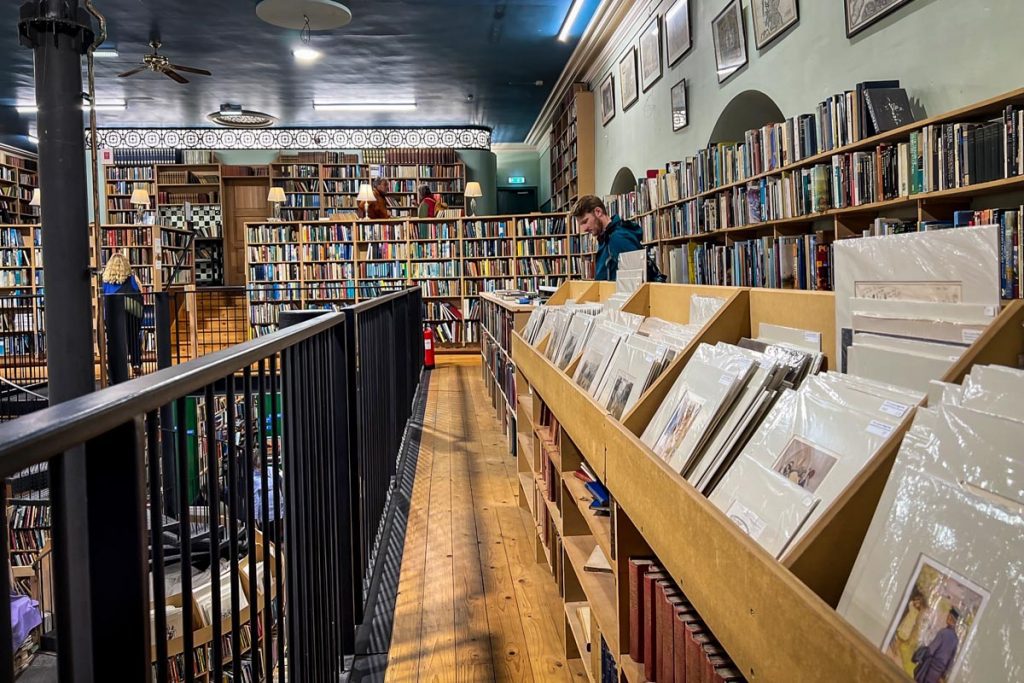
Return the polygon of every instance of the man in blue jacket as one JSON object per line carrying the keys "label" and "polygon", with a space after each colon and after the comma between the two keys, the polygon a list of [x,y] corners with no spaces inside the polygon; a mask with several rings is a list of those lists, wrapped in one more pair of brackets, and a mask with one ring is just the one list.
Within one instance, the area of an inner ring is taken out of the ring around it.
{"label": "man in blue jacket", "polygon": [[582,231],[595,237],[599,245],[595,258],[595,279],[612,281],[616,279],[619,253],[641,250],[642,229],[635,223],[624,220],[617,215],[609,216],[602,200],[595,195],[587,195],[580,198],[574,208],[572,214]]}

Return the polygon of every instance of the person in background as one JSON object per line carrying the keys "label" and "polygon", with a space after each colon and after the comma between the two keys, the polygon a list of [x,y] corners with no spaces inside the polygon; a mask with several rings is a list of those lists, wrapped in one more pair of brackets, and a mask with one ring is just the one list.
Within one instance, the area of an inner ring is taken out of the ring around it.
{"label": "person in background", "polygon": [[381,219],[386,219],[390,217],[387,198],[389,187],[387,180],[379,177],[373,184],[373,190],[376,200],[368,205],[365,217],[360,206],[358,213],[360,218],[366,217],[372,220]]}
{"label": "person in background", "polygon": [[418,189],[418,218],[433,218],[437,216],[437,199],[431,192],[430,187],[426,184],[421,184]]}
{"label": "person in background", "polygon": [[642,229],[635,222],[623,220],[619,215],[609,216],[602,200],[594,195],[585,195],[579,199],[572,211],[572,216],[576,219],[581,231],[592,235],[598,241],[598,249],[595,258],[595,280],[616,281],[619,255],[624,252],[636,251],[642,248],[641,243]]}
{"label": "person in background", "polygon": [[[141,331],[143,315],[143,300],[140,287],[132,272],[130,261],[122,252],[114,252],[109,258],[102,275],[104,296],[123,296],[125,305],[125,322],[127,337],[127,350],[134,377],[141,375]],[[108,328],[107,335],[111,334]]]}

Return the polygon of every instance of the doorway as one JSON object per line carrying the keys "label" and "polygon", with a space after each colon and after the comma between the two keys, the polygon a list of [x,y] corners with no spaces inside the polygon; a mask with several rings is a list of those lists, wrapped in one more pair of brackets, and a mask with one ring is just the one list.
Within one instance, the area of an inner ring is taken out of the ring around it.
{"label": "doorway", "polygon": [[525,214],[538,211],[536,187],[511,188],[506,187],[497,189],[497,215],[510,215]]}
{"label": "doorway", "polygon": [[224,272],[225,284],[229,286],[242,286],[246,284],[245,261],[245,223],[265,221],[269,213],[269,204],[267,199],[270,183],[269,178],[261,177],[246,178],[225,180],[224,205]]}

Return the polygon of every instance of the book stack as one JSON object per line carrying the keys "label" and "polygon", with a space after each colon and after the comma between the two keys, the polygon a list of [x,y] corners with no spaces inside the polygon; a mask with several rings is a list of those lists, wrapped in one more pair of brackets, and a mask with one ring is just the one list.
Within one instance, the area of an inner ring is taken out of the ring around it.
{"label": "book stack", "polygon": [[913,425],[904,438],[837,611],[909,676],[919,680],[1004,681],[1019,679],[1024,667],[1024,652],[1020,647],[1020,548],[1024,542],[1024,490],[1018,476],[1020,468],[1019,444],[1024,440],[1024,415],[1019,398],[1024,388],[1024,373],[1008,367],[975,365],[960,385],[937,385],[927,408],[917,409]]}
{"label": "book stack", "polygon": [[[588,507],[596,516],[610,516],[610,495],[606,487],[599,481],[591,467],[585,462],[581,462],[580,467],[572,474],[578,479],[584,482],[585,487],[590,495],[592,496],[592,500]],[[594,550],[598,550],[597,546]]]}
{"label": "book stack", "polygon": [[635,662],[643,665],[644,680],[660,683],[737,683],[745,679],[700,617],[693,605],[672,581],[669,574],[655,560],[643,558],[630,558],[628,570],[629,591],[629,656]]}

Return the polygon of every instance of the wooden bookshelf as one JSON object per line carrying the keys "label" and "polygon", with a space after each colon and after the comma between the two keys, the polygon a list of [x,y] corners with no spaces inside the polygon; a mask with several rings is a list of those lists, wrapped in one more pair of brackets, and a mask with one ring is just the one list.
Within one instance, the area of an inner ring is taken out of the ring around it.
{"label": "wooden bookshelf", "polygon": [[[517,451],[516,427],[519,401],[515,375],[515,367],[511,359],[511,339],[513,331],[522,331],[534,306],[509,301],[496,294],[484,292],[479,295],[481,328],[480,352],[482,357],[481,365],[484,382],[490,395],[493,407],[509,444],[510,451],[515,455]],[[532,426],[532,420],[526,419]]]}
{"label": "wooden bookshelf", "polygon": [[0,147],[0,207],[6,209],[10,222],[20,224],[33,224],[39,222],[39,208],[30,205],[34,188],[39,188],[38,169],[38,161],[35,155],[10,148]]}
{"label": "wooden bookshelf", "polygon": [[434,329],[442,349],[475,351],[481,339],[477,298],[481,292],[517,288],[535,291],[542,285],[557,286],[567,279],[572,258],[593,261],[590,254],[571,255],[564,214],[531,214],[527,215],[448,219],[391,219],[385,220],[246,223],[246,258],[251,332],[258,335],[275,328],[278,312],[311,305],[327,306],[371,298],[388,289],[416,282],[423,288],[426,324]]}
{"label": "wooden bookshelf", "polygon": [[[520,394],[532,396],[532,408],[520,411],[519,440],[530,437],[533,449],[543,449],[542,431],[528,432],[521,418],[528,411],[536,422],[546,405],[557,424],[558,465],[563,489],[560,494],[561,538],[538,533],[539,555],[559,549],[565,559],[566,602],[586,601],[626,680],[642,682],[642,667],[628,658],[628,558],[656,556],[748,680],[829,681],[900,681],[903,677],[888,659],[833,611],[849,574],[905,430],[910,426],[912,410],[850,489],[780,561],[770,556],[640,441],[639,437],[687,360],[700,343],[735,342],[754,333],[762,321],[821,332],[825,352],[834,336],[834,297],[830,293],[781,290],[647,284],[630,297],[623,310],[687,323],[688,308],[681,303],[696,293],[727,299],[725,304],[620,423],[615,420],[543,355],[544,339],[535,349],[514,333],[512,351]],[[1002,356],[1015,359],[1024,346],[1018,325],[1024,318],[1024,303],[1014,302],[984,336],[991,348],[1001,338]],[[612,497],[612,519],[590,516],[586,496],[572,474],[581,462],[587,462]],[[578,578],[579,584],[570,590],[569,573],[596,546],[601,547],[613,567],[612,590],[603,588],[592,573]],[[568,282],[550,300],[599,300],[611,293],[604,283]],[[520,474],[538,476],[536,458],[520,458]],[[520,475],[521,501],[533,493]],[[778,639],[780,631],[800,637]],[[986,356],[967,352],[972,361]]]}
{"label": "wooden bookshelf", "polygon": [[577,83],[568,88],[555,112],[549,139],[550,147],[552,193],[551,211],[569,211],[580,196],[594,193],[595,184],[594,175],[595,162],[594,147],[594,93],[588,90],[585,84]]}
{"label": "wooden bookshelf", "polygon": [[[1024,107],[1024,87],[877,135],[765,168],[756,173],[743,171],[748,164],[741,164],[737,177],[696,176],[692,169],[698,165],[702,153],[715,157],[717,148],[698,150],[698,155],[683,159],[679,173],[662,173],[657,180],[640,186],[637,192],[605,198],[610,210],[637,221],[644,227],[644,243],[656,248],[663,272],[668,272],[668,250],[679,246],[726,247],[731,255],[737,246],[744,247],[752,239],[767,238],[776,246],[781,238],[814,234],[819,245],[860,236],[879,217],[896,217],[914,221],[950,221],[956,211],[971,209],[977,200],[990,207],[992,200],[983,197],[1024,194],[1024,175],[1011,175],[984,182],[961,184],[958,178],[952,187],[925,187],[915,192],[909,184],[884,197],[878,182],[866,201],[848,202],[813,211],[789,201],[792,209],[750,220],[745,189],[764,183],[769,189],[773,183],[788,188],[791,180],[820,166],[831,166],[833,157],[845,157],[855,154],[880,154],[880,145],[898,146],[923,139],[923,131],[947,125],[1000,120],[1006,107]],[[716,204],[717,224],[693,223],[709,204]],[[760,282],[724,278],[724,273],[704,283],[761,286]],[[781,193],[793,201],[795,190],[788,189]],[[1021,202],[1013,200],[1008,208],[1017,208]],[[728,220],[721,219],[728,212]]]}
{"label": "wooden bookshelf", "polygon": [[18,368],[35,366],[44,358],[45,338],[43,271],[43,257],[41,243],[41,226],[28,224],[0,225],[0,347],[6,363],[12,368],[8,379],[15,380],[21,378]]}

